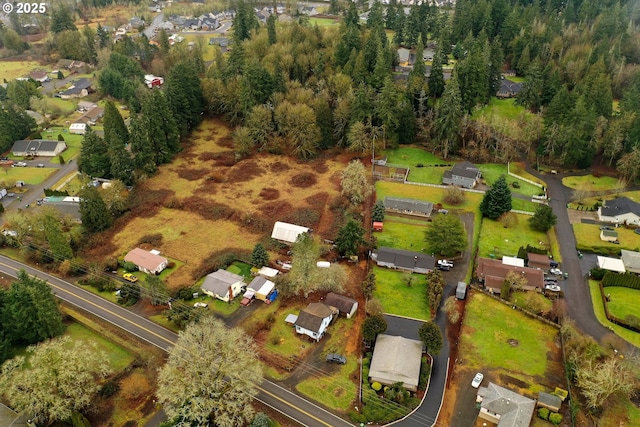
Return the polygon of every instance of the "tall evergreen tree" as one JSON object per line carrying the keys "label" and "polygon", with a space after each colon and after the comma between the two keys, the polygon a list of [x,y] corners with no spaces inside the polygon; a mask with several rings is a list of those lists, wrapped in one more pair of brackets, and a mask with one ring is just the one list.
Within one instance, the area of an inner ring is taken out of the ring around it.
{"label": "tall evergreen tree", "polygon": [[276,15],[272,13],[268,18],[267,21],[267,25],[268,41],[269,45],[273,45],[277,42],[276,27]]}
{"label": "tall evergreen tree", "polygon": [[204,109],[204,98],[200,81],[195,67],[190,62],[182,61],[173,66],[167,75],[166,84],[166,94],[168,103],[180,131],[180,135],[185,135],[198,124],[200,123]]}
{"label": "tall evergreen tree", "polygon": [[78,162],[78,170],[92,177],[101,177],[105,178],[110,176],[111,167],[109,153],[109,148],[104,139],[99,136],[89,127],[83,137],[82,145],[80,155]]}
{"label": "tall evergreen tree", "polygon": [[26,113],[25,110],[13,105],[5,105],[0,108],[0,148],[4,151],[8,150],[15,141],[23,139],[31,133],[36,127],[35,120]]}
{"label": "tall evergreen tree", "polygon": [[53,256],[55,261],[60,262],[66,259],[71,259],[73,256],[73,251],[67,236],[63,233],[59,218],[47,214],[44,218],[43,225],[45,234],[51,255]]}
{"label": "tall evergreen tree", "polygon": [[104,134],[104,138],[107,144],[111,145],[112,140],[116,138],[124,145],[128,144],[128,137],[129,135],[128,130],[124,121],[113,101],[107,100],[104,109],[103,122]]}
{"label": "tall evergreen tree", "polygon": [[51,23],[50,30],[54,33],[59,33],[66,30],[77,31],[77,27],[75,27],[71,12],[68,7],[62,4],[60,4],[51,9]]}
{"label": "tall evergreen tree", "polygon": [[130,141],[131,147],[131,152],[134,157],[134,164],[135,168],[148,175],[152,174],[157,170],[156,155],[153,144],[146,129],[142,115],[134,114],[130,117],[131,125]]}
{"label": "tall evergreen tree", "polygon": [[269,261],[269,257],[268,253],[264,247],[261,243],[257,243],[254,248],[251,257],[251,261],[252,265],[258,268],[268,265]]}
{"label": "tall evergreen tree", "polygon": [[447,84],[443,95],[436,107],[435,118],[435,130],[437,138],[439,139],[442,152],[444,159],[448,158],[449,154],[457,149],[458,139],[459,138],[458,131],[464,115],[461,96],[456,74],[454,75]]}
{"label": "tall evergreen tree", "polygon": [[336,238],[336,247],[341,255],[348,256],[356,255],[360,246],[364,241],[364,229],[360,224],[353,220],[350,220],[345,226],[340,229]]}
{"label": "tall evergreen tree", "polygon": [[444,55],[440,46],[439,45],[434,54],[432,65],[429,76],[428,80],[428,84],[429,94],[432,98],[439,98],[443,95],[445,88],[445,83],[444,78],[443,67]]}
{"label": "tall evergreen tree", "polygon": [[98,190],[92,186],[84,187],[79,194],[80,198],[80,210],[83,227],[90,232],[98,232],[103,231],[110,227],[112,223],[112,218],[107,207]]}
{"label": "tall evergreen tree", "polygon": [[502,175],[487,192],[486,192],[480,205],[480,211],[484,217],[487,217],[493,220],[497,219],[504,213],[511,211],[512,207],[511,191],[509,188],[504,175]]}

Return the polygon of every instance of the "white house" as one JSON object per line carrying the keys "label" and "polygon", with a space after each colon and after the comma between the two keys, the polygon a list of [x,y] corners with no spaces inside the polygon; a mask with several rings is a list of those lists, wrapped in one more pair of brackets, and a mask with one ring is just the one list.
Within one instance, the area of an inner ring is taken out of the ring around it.
{"label": "white house", "polygon": [[326,329],[330,324],[333,318],[334,314],[337,314],[332,308],[322,303],[310,303],[306,308],[301,311],[294,325],[295,327],[296,333],[306,335],[318,342],[323,336]]}
{"label": "white house", "polygon": [[618,224],[627,224],[640,225],[640,204],[626,197],[621,197],[611,200],[606,200],[602,206],[598,208],[598,218],[600,221]]}
{"label": "white house", "polygon": [[140,271],[148,274],[152,274],[156,275],[163,271],[168,266],[168,259],[159,255],[157,251],[151,252],[139,248],[135,248],[128,253],[124,258],[125,262],[130,262],[136,265]]}
{"label": "white house", "polygon": [[297,239],[300,234],[309,232],[311,230],[309,228],[288,223],[278,221],[275,222],[271,237],[271,238],[288,243],[295,243]]}
{"label": "white house", "polygon": [[85,134],[87,125],[84,123],[72,123],[69,127],[69,133],[72,134]]}
{"label": "white house", "polygon": [[209,296],[228,302],[238,295],[239,295],[244,285],[243,277],[228,271],[221,269],[207,275],[201,287],[202,291]]}
{"label": "white house", "polygon": [[399,382],[403,383],[403,387],[410,391],[417,391],[419,381],[423,344],[421,341],[409,339],[403,337],[380,334],[377,338],[370,366],[369,377],[369,382],[378,382],[383,385],[390,385]]}
{"label": "white house", "polygon": [[275,289],[275,285],[273,281],[268,280],[261,276],[257,276],[252,280],[247,289],[247,291],[253,291],[254,296],[255,298],[266,302],[269,295]]}

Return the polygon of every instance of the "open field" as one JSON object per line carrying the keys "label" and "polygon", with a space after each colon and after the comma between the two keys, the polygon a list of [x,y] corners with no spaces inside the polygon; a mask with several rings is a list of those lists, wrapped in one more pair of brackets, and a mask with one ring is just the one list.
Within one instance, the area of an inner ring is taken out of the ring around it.
{"label": "open field", "polygon": [[223,255],[232,253],[236,256],[248,256],[256,243],[261,241],[269,247],[269,238],[274,222],[278,220],[312,227],[316,236],[333,239],[339,225],[331,208],[333,201],[340,200],[339,173],[353,156],[348,153],[337,158],[326,158],[308,162],[301,162],[289,157],[260,154],[236,162],[228,127],[218,120],[208,120],[195,131],[183,150],[170,165],[162,166],[156,175],[139,185],[132,195],[135,207],[131,212],[120,219],[112,229],[99,237],[106,244],[96,245],[90,252],[95,257],[121,256],[138,244],[142,237],[151,234],[162,234],[162,243],[156,248],[169,257],[182,260],[186,264],[168,278],[168,285],[173,288],[191,285]]}
{"label": "open field", "polygon": [[611,242],[607,242],[600,239],[600,232],[599,225],[593,224],[576,223],[572,225],[576,239],[577,249],[581,250],[594,252],[602,254],[619,254],[620,249],[625,249],[637,252],[640,248],[640,235],[635,234],[633,230],[622,227],[615,228],[620,244],[615,244]]}
{"label": "open field", "polygon": [[455,206],[447,204],[443,201],[444,193],[444,188],[431,187],[382,181],[376,183],[376,195],[378,200],[383,200],[385,196],[390,196],[406,198],[411,198],[419,200],[429,201],[434,203],[441,203],[446,209],[462,210],[475,213],[482,199],[483,195],[478,193],[465,192],[465,201],[460,205]]}
{"label": "open field", "polygon": [[491,377],[509,383],[508,387],[515,391],[533,393],[543,390],[552,390],[557,386],[562,386],[562,362],[561,353],[557,342],[559,331],[553,327],[535,320],[503,303],[478,292],[471,292],[466,303],[466,310],[460,338],[459,353],[464,359],[461,364],[467,369],[491,371]]}
{"label": "open field", "polygon": [[8,81],[18,78],[27,77],[30,72],[40,68],[44,68],[38,62],[34,61],[15,61],[4,59],[0,62],[0,74],[2,78]]}
{"label": "open field", "polygon": [[376,289],[373,296],[380,301],[383,307],[385,313],[400,315],[422,320],[429,320],[430,316],[430,312],[426,290],[427,288],[425,276],[420,274],[411,274],[411,286],[407,285],[404,279],[409,274],[400,271],[374,266],[372,271],[376,274]]}
{"label": "open field", "polygon": [[574,189],[584,189],[588,191],[597,191],[610,190],[614,189],[619,180],[614,177],[606,176],[596,177],[592,175],[584,175],[582,176],[570,176],[562,179],[562,183],[567,187]]}
{"label": "open field", "polygon": [[0,181],[12,181],[21,180],[30,185],[36,185],[41,183],[47,179],[51,174],[57,171],[57,169],[51,168],[21,167],[12,168],[12,167],[3,166],[0,170]]}
{"label": "open field", "polygon": [[421,252],[426,246],[425,237],[425,232],[430,225],[426,220],[420,222],[408,220],[404,218],[396,217],[386,214],[384,224],[384,231],[373,234],[377,239],[378,247],[384,246],[401,249]]}
{"label": "open field", "polygon": [[[522,194],[528,196],[538,195],[543,192],[541,188],[509,175],[508,176],[507,165],[503,164],[479,164],[478,167],[482,173],[482,176],[487,185],[491,186],[503,175],[504,175],[512,193]],[[517,182],[520,188],[516,188],[511,185],[515,182]]]}
{"label": "open field", "polygon": [[610,296],[608,307],[610,314],[624,320],[626,316],[631,315],[638,317],[640,316],[637,309],[640,305],[640,290],[623,287],[606,287],[604,290],[606,295]]}
{"label": "open field", "polygon": [[518,224],[512,228],[505,228],[499,221],[495,221],[485,218],[482,221],[479,243],[479,248],[478,255],[482,257],[487,257],[492,253],[499,259],[503,256],[517,256],[518,250],[521,246],[525,247],[529,244],[537,247],[550,249],[550,245],[546,233],[535,231],[530,228],[527,220],[531,217],[527,215],[515,214],[518,219]]}
{"label": "open field", "polygon": [[310,19],[309,17],[309,23],[312,27],[316,25],[320,27],[337,25],[340,23],[340,19],[322,18],[315,18],[311,17]]}

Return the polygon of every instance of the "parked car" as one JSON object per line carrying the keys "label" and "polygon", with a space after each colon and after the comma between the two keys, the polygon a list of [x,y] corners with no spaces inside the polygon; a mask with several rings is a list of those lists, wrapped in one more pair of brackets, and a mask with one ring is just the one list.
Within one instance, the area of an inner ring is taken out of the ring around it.
{"label": "parked car", "polygon": [[194,305],[195,308],[207,308],[208,306],[208,304],[203,302],[196,302]]}
{"label": "parked car", "polygon": [[123,273],[123,278],[128,281],[132,283],[134,283],[138,281],[138,278],[134,275],[130,273],[125,273],[124,275]]}
{"label": "parked car", "polygon": [[544,281],[547,282],[556,282],[558,281],[557,277],[553,276],[544,276]]}
{"label": "parked car", "polygon": [[473,388],[478,388],[482,382],[484,377],[485,376],[481,373],[476,373],[476,374],[473,379],[471,384]]}
{"label": "parked car", "polygon": [[326,361],[332,363],[342,364],[346,364],[346,357],[339,354],[333,353],[329,353],[326,358]]}
{"label": "parked car", "polygon": [[563,273],[560,269],[556,268],[552,268],[551,270],[550,268],[550,273],[556,275],[563,275]]}
{"label": "parked car", "polygon": [[602,226],[601,225],[600,230],[613,230],[613,227],[609,226]]}
{"label": "parked car", "polygon": [[438,266],[445,266],[450,268],[454,267],[454,266],[453,262],[446,260],[438,260],[437,262]]}
{"label": "parked car", "polygon": [[44,164],[40,163],[38,165],[37,163],[37,168],[44,168],[45,166]]}
{"label": "parked car", "polygon": [[546,286],[545,284],[545,290],[551,291],[554,292],[560,292],[561,290],[560,286],[558,285],[551,284],[547,284]]}
{"label": "parked car", "polygon": [[27,163],[23,162],[17,162],[12,165],[12,167],[26,167],[27,165]]}
{"label": "parked car", "polygon": [[640,228],[636,228],[634,231],[634,233],[639,234],[640,234]]}
{"label": "parked car", "polygon": [[450,267],[445,265],[438,265],[435,267],[439,270],[444,271],[449,271],[450,269]]}

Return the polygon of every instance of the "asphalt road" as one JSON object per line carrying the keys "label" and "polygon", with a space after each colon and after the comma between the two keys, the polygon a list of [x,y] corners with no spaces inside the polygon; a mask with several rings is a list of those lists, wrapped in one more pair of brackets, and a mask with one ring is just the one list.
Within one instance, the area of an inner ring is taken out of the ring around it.
{"label": "asphalt road", "polygon": [[[0,271],[10,276],[16,277],[19,270],[23,269],[29,274],[46,281],[51,287],[58,298],[81,309],[85,310],[123,330],[165,351],[169,350],[175,345],[178,335],[118,305],[105,300],[77,286],[22,263],[0,255]],[[287,416],[292,420],[303,426],[318,427],[346,427],[352,424],[270,381],[264,380],[258,387],[259,392],[256,399]]]}

